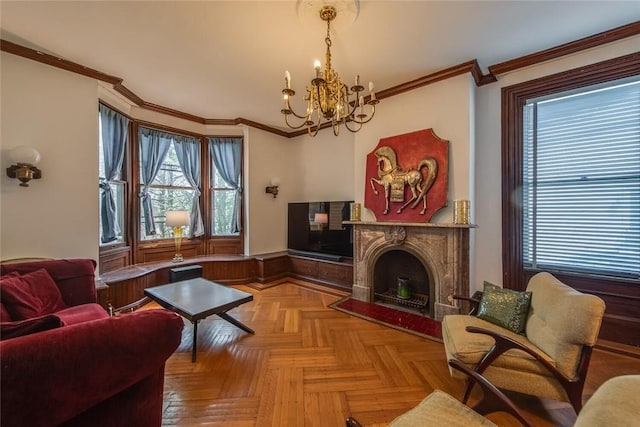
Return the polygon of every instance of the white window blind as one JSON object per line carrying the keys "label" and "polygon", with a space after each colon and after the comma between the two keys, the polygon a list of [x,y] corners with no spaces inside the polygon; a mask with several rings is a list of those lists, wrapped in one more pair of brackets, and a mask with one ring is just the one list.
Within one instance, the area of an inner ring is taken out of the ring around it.
{"label": "white window blind", "polygon": [[528,101],[524,108],[523,197],[523,259],[525,267],[557,271],[587,273],[629,278],[640,278],[640,77],[631,81],[611,82],[605,87],[582,88],[579,93],[568,93]]}

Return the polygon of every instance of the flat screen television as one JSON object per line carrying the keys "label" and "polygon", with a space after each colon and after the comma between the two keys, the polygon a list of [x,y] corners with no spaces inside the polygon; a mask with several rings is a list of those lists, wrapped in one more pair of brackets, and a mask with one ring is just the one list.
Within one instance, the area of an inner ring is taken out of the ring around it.
{"label": "flat screen television", "polygon": [[341,222],[349,220],[351,201],[324,201],[322,202],[294,202],[288,204],[288,249],[291,254],[309,256],[324,259],[339,261],[345,258],[351,259],[353,254],[352,226]]}

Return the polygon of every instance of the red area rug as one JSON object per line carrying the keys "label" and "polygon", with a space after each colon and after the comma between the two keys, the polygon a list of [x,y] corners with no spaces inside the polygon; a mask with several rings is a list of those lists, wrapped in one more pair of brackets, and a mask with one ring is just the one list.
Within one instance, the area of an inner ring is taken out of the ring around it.
{"label": "red area rug", "polygon": [[375,322],[392,328],[437,341],[442,343],[442,337],[441,322],[425,316],[391,308],[377,304],[365,302],[347,297],[329,305],[330,307],[343,312],[366,320]]}

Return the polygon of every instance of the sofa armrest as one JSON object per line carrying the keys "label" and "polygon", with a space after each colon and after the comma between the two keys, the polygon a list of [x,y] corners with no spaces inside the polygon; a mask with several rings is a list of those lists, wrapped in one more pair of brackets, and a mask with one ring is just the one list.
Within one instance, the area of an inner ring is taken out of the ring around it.
{"label": "sofa armrest", "polygon": [[53,260],[33,261],[29,262],[0,265],[0,274],[4,275],[12,272],[16,272],[22,275],[43,268],[49,273],[60,290],[63,300],[68,307],[89,303],[95,303],[97,299],[95,280],[95,272],[96,262],[91,259],[55,259]]}
{"label": "sofa armrest", "polygon": [[42,426],[59,425],[99,403],[123,391],[163,368],[166,361],[179,345],[184,324],[179,316],[167,310],[148,310],[121,316],[96,320],[0,342],[2,400],[0,406],[3,426]]}

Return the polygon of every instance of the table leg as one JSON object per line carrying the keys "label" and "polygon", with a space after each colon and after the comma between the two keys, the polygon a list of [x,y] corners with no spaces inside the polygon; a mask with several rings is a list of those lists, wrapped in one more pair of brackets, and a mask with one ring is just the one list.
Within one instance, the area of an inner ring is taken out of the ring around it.
{"label": "table leg", "polygon": [[225,313],[218,313],[218,317],[219,316],[223,319],[231,323],[241,329],[251,334],[255,334],[254,330],[253,330],[239,321],[237,320]]}
{"label": "table leg", "polygon": [[194,322],[193,323],[193,329],[192,350],[192,362],[193,364],[196,360],[197,339],[197,326],[199,322],[198,320]]}

